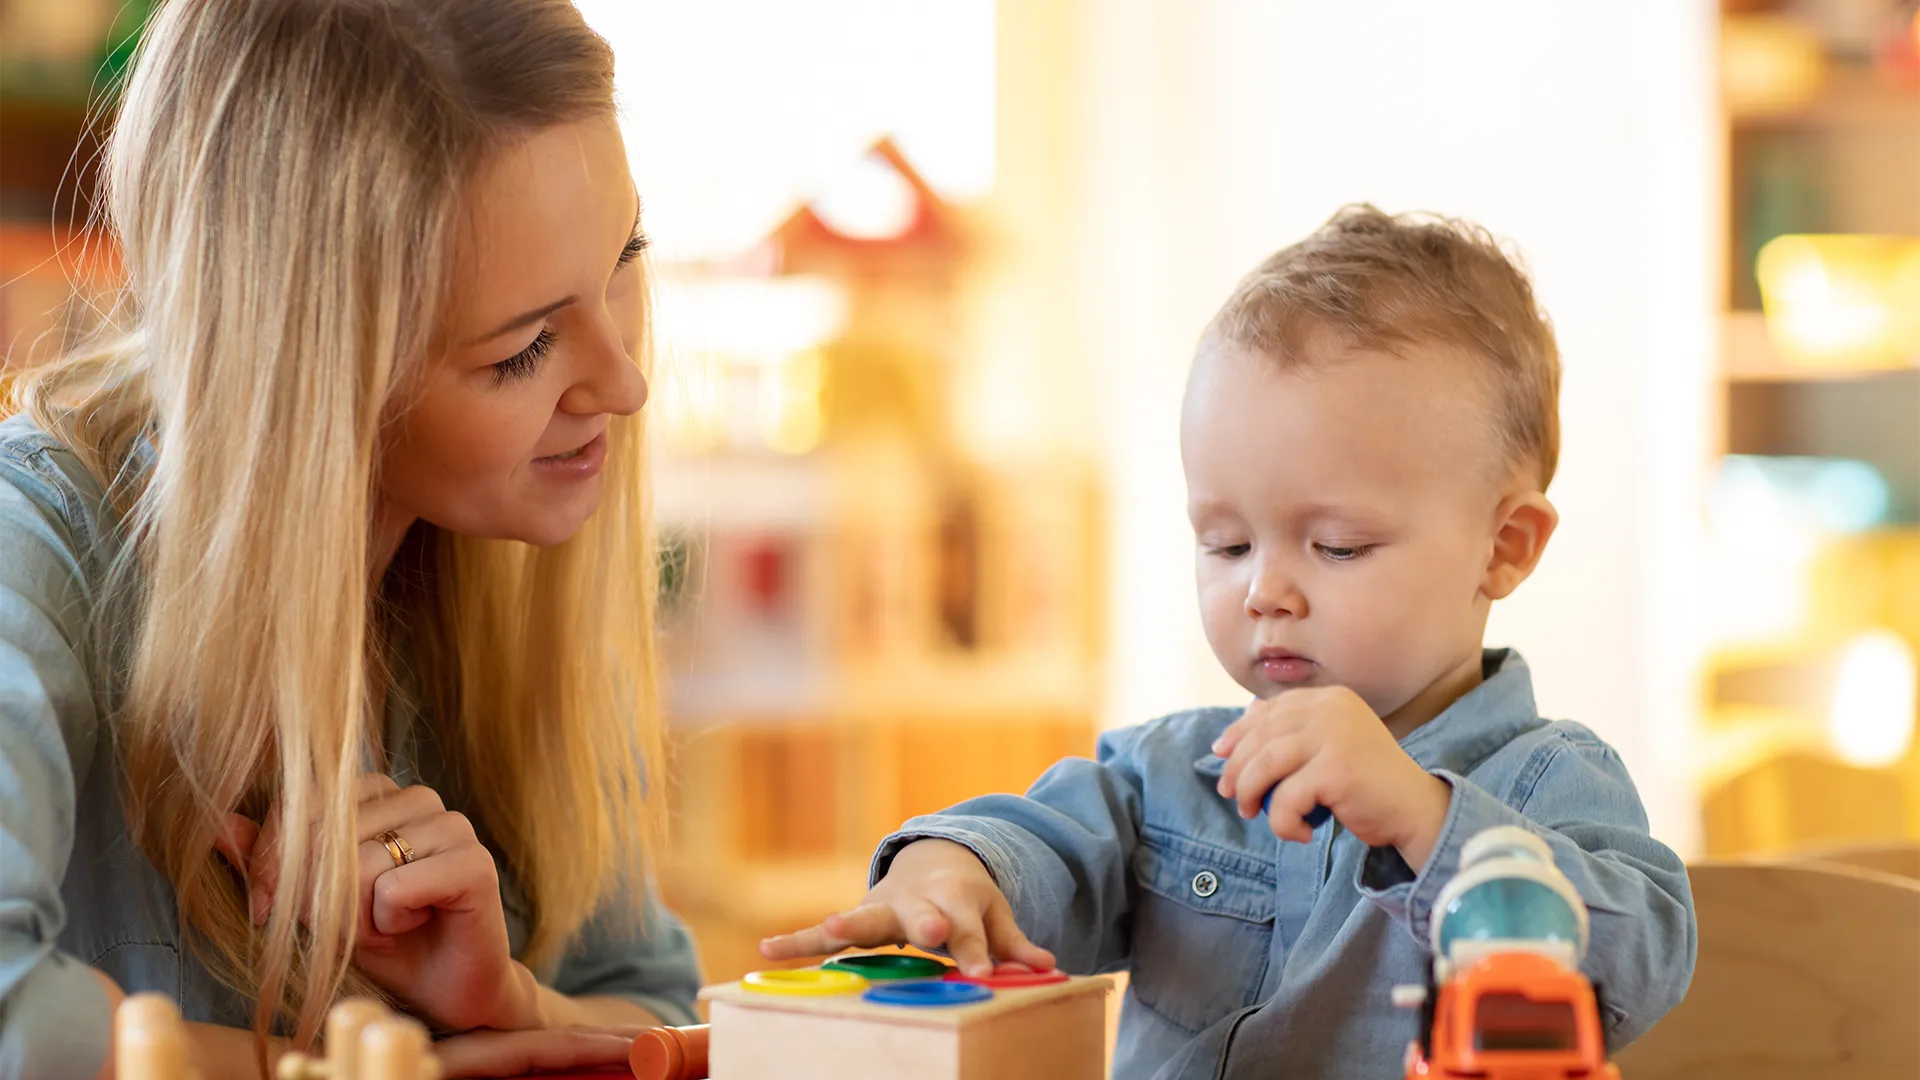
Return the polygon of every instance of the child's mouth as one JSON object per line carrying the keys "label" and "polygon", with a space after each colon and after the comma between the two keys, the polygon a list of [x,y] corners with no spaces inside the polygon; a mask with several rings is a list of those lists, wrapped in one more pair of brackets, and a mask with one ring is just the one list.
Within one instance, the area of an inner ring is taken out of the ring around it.
{"label": "child's mouth", "polygon": [[1317,664],[1309,658],[1283,650],[1262,650],[1258,657],[1258,666],[1263,676],[1274,683],[1287,684],[1300,683],[1312,678],[1317,669]]}

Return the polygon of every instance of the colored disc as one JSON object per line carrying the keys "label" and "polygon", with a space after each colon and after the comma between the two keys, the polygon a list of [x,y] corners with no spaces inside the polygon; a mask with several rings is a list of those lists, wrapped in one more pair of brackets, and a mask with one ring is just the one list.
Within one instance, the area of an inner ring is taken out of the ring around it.
{"label": "colored disc", "polygon": [[914,979],[940,978],[952,970],[950,965],[936,959],[905,954],[859,954],[839,957],[822,965],[823,970],[852,972],[874,982]]}
{"label": "colored disc", "polygon": [[769,970],[750,973],[742,981],[742,988],[759,993],[793,996],[826,996],[858,992],[867,986],[867,980],[854,972],[813,969]]}
{"label": "colored disc", "polygon": [[968,983],[941,981],[903,981],[874,986],[865,993],[864,1000],[879,1004],[919,1007],[932,1007],[965,1005],[987,1000],[993,996],[993,991],[983,986]]}
{"label": "colored disc", "polygon": [[1057,969],[1046,971],[1037,971],[1009,965],[1000,965],[992,974],[982,977],[967,976],[956,970],[946,974],[946,981],[964,983],[1000,989],[1009,989],[1057,984],[1068,981],[1069,977],[1066,973]]}

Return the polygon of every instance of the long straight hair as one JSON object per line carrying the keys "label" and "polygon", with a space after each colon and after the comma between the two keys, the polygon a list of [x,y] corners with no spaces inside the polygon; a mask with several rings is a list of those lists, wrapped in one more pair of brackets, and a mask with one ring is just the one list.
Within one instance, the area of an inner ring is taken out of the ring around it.
{"label": "long straight hair", "polygon": [[[370,533],[382,429],[433,352],[466,190],[487,156],[544,127],[613,113],[612,54],[566,0],[171,0],[152,18],[130,72],[108,148],[106,210],[127,270],[116,333],[28,377],[17,390],[22,406],[106,484],[126,541],[97,612],[133,647],[113,708],[131,826],[142,851],[173,885],[188,937],[226,983],[258,999],[255,1032],[287,1029],[305,1043],[339,993],[372,989],[350,968],[357,897],[355,783],[381,733],[373,719],[388,685],[382,625],[398,621],[416,646],[433,722],[478,822],[521,883],[534,915],[523,961],[547,963],[614,889],[643,888],[662,764],[653,628],[656,565],[644,490],[644,432],[637,417],[612,424],[602,508],[574,538],[549,548],[456,536],[419,524],[409,539],[410,587],[387,589],[371,578]],[[279,853],[280,900],[263,931],[250,926],[243,890],[213,849],[226,814],[274,808],[288,824]]]}

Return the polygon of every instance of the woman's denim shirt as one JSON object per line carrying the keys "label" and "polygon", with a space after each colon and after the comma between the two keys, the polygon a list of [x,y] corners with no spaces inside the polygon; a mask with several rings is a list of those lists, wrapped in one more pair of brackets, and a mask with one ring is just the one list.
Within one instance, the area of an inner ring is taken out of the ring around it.
{"label": "woman's denim shirt", "polygon": [[1367,1080],[1400,1075],[1404,1052],[1417,1031],[1415,1013],[1391,1006],[1392,986],[1423,983],[1435,899],[1458,868],[1464,842],[1488,826],[1520,825],[1543,837],[1591,912],[1591,945],[1583,970],[1603,990],[1605,1032],[1615,1048],[1638,1036],[1683,998],[1696,954],[1696,923],[1682,860],[1649,835],[1641,801],[1617,753],[1584,726],[1539,718],[1525,662],[1511,651],[1484,653],[1484,682],[1400,743],[1413,760],[1452,786],[1451,804],[1431,858],[1416,875],[1393,848],[1368,848],[1333,821],[1318,827],[1310,844],[1278,841],[1261,815],[1247,821],[1214,788],[1225,764],[1208,747],[1243,710],[1222,707],[1182,713],[1103,736],[1095,760],[1067,759],[1044,774],[1024,797],[992,794],[910,822],[881,844],[870,873],[877,882],[901,847],[925,836],[951,839],[974,850],[1006,893],[1021,928],[1072,972],[1131,971],[1112,1074],[1116,1080],[1261,1080],[1283,1076]]}
{"label": "woman's denim shirt", "polygon": [[[116,519],[104,503],[101,486],[62,445],[20,416],[0,423],[0,1078],[92,1078],[103,1064],[111,1026],[105,992],[87,967],[102,970],[127,991],[161,991],[180,1003],[187,1020],[248,1027],[252,1005],[211,976],[183,940],[171,887],[133,845],[123,815],[121,778],[104,704],[110,697],[105,671],[124,670],[129,642],[107,642],[105,663],[89,663],[90,623],[101,583],[112,560]],[[690,935],[648,889],[634,921],[624,900],[607,904],[578,934],[557,966],[538,975],[561,993],[623,996],[675,1023],[691,1023],[699,979]],[[403,695],[386,718],[391,773],[401,785],[427,781],[452,802],[455,796],[433,781],[443,775],[441,760]],[[505,865],[500,867],[509,934],[517,955],[528,932],[525,902]]]}

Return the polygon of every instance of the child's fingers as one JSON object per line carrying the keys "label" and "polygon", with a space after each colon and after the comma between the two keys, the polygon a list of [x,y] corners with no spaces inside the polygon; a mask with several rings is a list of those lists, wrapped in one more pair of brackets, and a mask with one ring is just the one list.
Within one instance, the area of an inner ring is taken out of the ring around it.
{"label": "child's fingers", "polygon": [[1229,757],[1244,738],[1251,710],[1231,723],[1210,746],[1211,751],[1216,755],[1224,758]]}
{"label": "child's fingers", "polygon": [[1317,794],[1317,779],[1313,774],[1314,770],[1309,766],[1285,778],[1273,790],[1268,810],[1269,828],[1279,839],[1303,843],[1311,843],[1314,831],[1304,819],[1320,801]]}
{"label": "child's fingers", "polygon": [[763,940],[760,944],[761,954],[769,960],[780,961],[827,955],[848,947],[896,943],[904,937],[893,909],[887,904],[865,904],[848,912],[829,916],[823,923],[791,934],[780,935]]}
{"label": "child's fingers", "polygon": [[1057,965],[1052,953],[1033,944],[1019,928],[1005,899],[997,898],[985,912],[985,928],[990,949],[996,959],[1040,971],[1051,971]]}
{"label": "child's fingers", "polygon": [[892,902],[905,942],[921,949],[931,951],[949,944],[953,932],[952,915],[928,899],[917,896],[904,896]]}
{"label": "child's fingers", "polygon": [[767,960],[781,961],[828,955],[850,944],[829,933],[820,924],[794,933],[770,937],[760,942],[759,950]]}
{"label": "child's fingers", "polygon": [[992,955],[989,949],[985,926],[980,912],[970,905],[959,904],[947,909],[947,916],[950,922],[950,930],[946,937],[948,952],[966,975],[983,977],[992,973]]}
{"label": "child's fingers", "polygon": [[1287,734],[1264,739],[1258,745],[1246,744],[1228,761],[1219,785],[1220,794],[1236,801],[1242,818],[1250,818],[1260,811],[1262,801],[1276,784],[1304,766],[1311,756],[1311,749],[1299,734]]}

